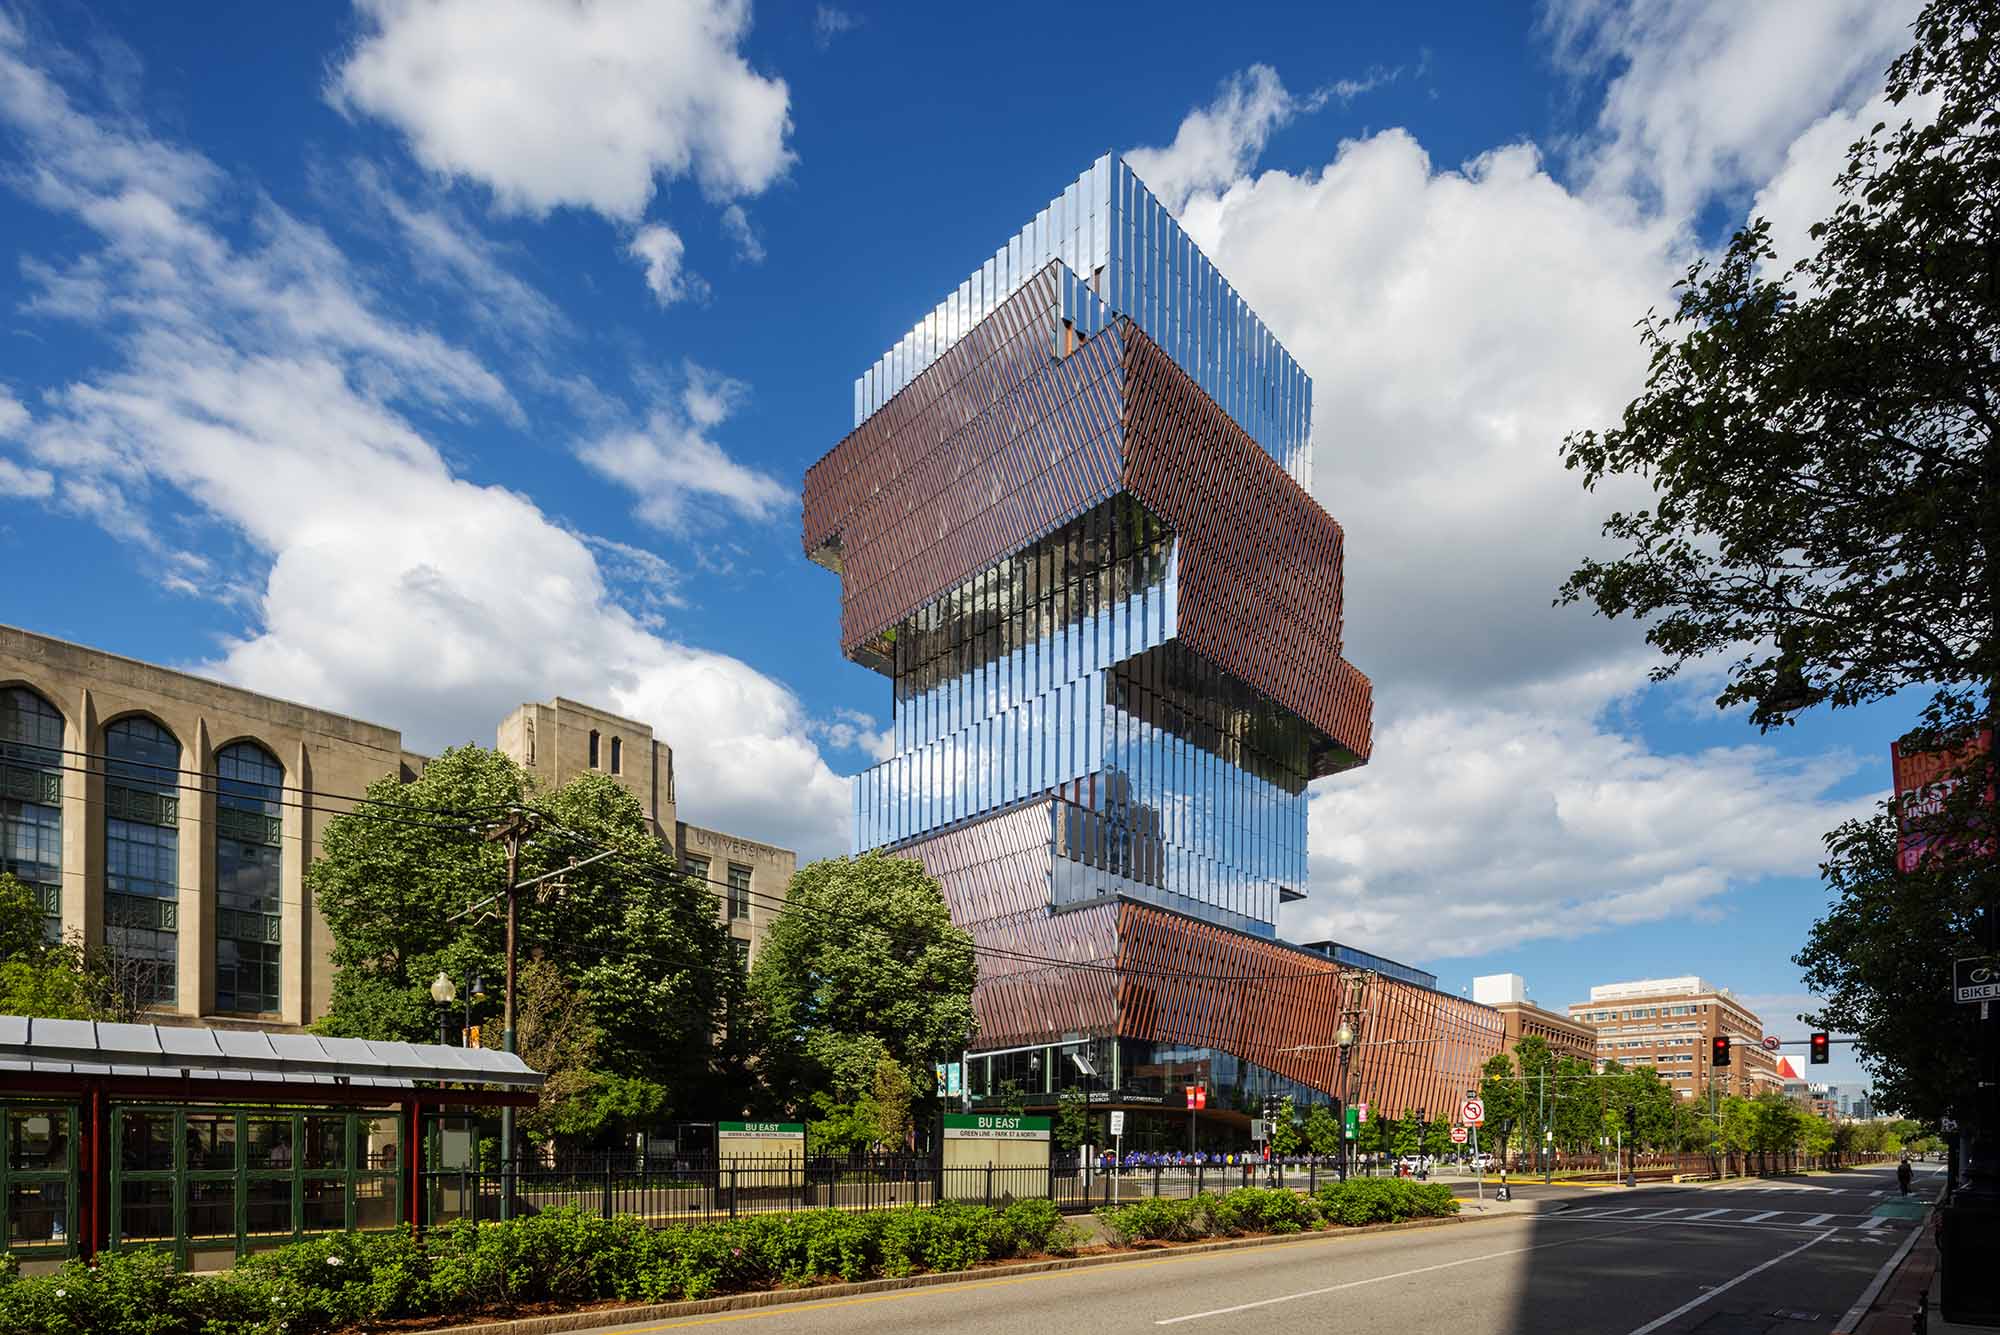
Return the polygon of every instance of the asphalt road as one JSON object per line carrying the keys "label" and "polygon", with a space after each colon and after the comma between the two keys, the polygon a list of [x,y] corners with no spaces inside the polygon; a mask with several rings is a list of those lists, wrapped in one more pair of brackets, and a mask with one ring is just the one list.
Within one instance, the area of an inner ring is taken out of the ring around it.
{"label": "asphalt road", "polygon": [[[1504,1332],[1577,1332],[1581,1335],[1800,1335],[1831,1330],[1918,1223],[1904,1217],[1890,1170],[1859,1170],[1833,1178],[1576,1192],[1561,1213],[1511,1216],[1440,1228],[1358,1236],[1316,1235],[1272,1246],[1198,1255],[1163,1253],[1111,1266],[996,1279],[598,1329],[623,1335],[709,1326],[828,1335],[1009,1335],[1045,1331],[1292,1335],[1335,1330],[1500,1335]],[[1937,1169],[1920,1174],[1918,1196],[1935,1195]]]}

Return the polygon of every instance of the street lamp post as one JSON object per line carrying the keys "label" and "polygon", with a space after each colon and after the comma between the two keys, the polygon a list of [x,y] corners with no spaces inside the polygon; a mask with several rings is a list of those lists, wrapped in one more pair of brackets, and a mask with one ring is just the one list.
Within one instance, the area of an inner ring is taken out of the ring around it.
{"label": "street lamp post", "polygon": [[430,986],[430,994],[439,1007],[438,1018],[438,1042],[441,1047],[447,1044],[446,1031],[448,1008],[456,996],[456,988],[454,983],[445,971],[441,970]]}

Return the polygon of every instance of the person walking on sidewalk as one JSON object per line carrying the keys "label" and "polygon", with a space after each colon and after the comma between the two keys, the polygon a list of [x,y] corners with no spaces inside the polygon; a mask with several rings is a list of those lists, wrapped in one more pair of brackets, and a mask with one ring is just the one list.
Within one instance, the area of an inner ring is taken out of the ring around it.
{"label": "person walking on sidewalk", "polygon": [[1912,1180],[1912,1167],[1908,1156],[1904,1155],[1898,1165],[1896,1176],[1902,1194],[1907,1195],[1910,1191]]}

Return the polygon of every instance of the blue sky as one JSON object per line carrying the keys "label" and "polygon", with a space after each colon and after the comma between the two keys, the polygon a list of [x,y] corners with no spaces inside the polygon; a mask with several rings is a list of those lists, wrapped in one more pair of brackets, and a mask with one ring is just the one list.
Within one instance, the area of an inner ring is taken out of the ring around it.
{"label": "blue sky", "polygon": [[414,0],[176,7],[131,3],[0,5],[0,300],[8,310],[0,372],[0,620],[400,726],[413,748],[482,740],[512,704],[562,692],[647,717],[675,747],[690,816],[820,853],[845,843],[844,777],[871,763],[889,705],[883,680],[838,658],[836,581],[799,554],[796,494],[802,472],[851,426],[852,378],[1098,152],[1123,151],[1316,378],[1317,493],[1348,531],[1348,656],[1377,682],[1375,762],[1315,790],[1313,896],[1286,925],[1428,964],[1454,989],[1480,971],[1521,971],[1544,1005],[1583,999],[1590,983],[1697,971],[1762,1003],[1774,1029],[1804,1002],[1790,957],[1823,902],[1814,872],[1819,833],[1877,798],[1907,703],[1818,718],[1770,738],[1712,710],[1713,676],[1653,688],[1639,636],[1548,602],[1618,493],[1585,496],[1556,461],[1563,431],[1612,421],[1644,371],[1630,325],[1753,209],[1797,255],[1910,16],[1880,3],[1298,6],[1068,7],[1056,25],[956,6]]}

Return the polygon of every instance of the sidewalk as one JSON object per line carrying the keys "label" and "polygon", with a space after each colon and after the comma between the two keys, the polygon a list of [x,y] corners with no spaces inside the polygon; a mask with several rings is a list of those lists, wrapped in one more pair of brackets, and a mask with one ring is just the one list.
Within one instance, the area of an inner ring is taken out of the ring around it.
{"label": "sidewalk", "polygon": [[1928,1309],[1926,1335],[1948,1335],[1982,1329],[1944,1322],[1937,1312],[1938,1297],[1936,1276],[1938,1255],[1932,1230],[1935,1201],[1923,1202],[1924,1214],[1910,1238],[1884,1268],[1888,1273],[1872,1296],[1865,1291],[1857,1307],[1865,1307],[1865,1313],[1853,1321],[1844,1320],[1836,1329],[1836,1335],[1908,1335],[1920,1306]]}

